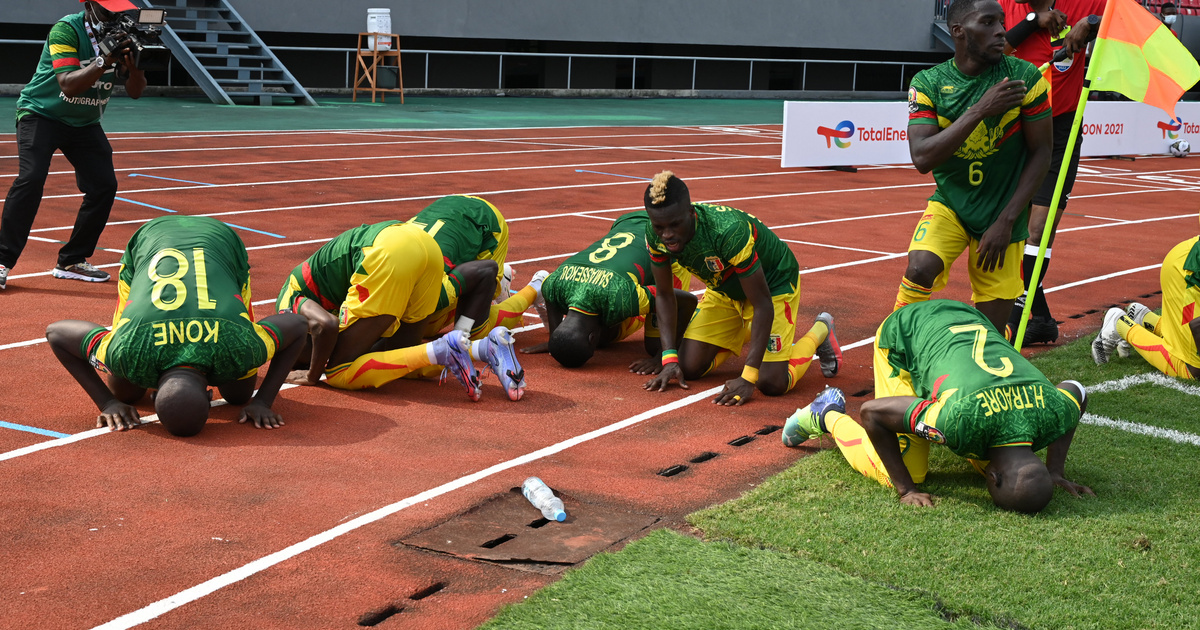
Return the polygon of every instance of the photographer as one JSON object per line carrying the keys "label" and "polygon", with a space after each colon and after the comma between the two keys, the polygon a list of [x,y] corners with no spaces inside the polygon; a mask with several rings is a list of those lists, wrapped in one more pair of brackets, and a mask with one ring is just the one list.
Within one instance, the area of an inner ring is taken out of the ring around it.
{"label": "photographer", "polygon": [[8,274],[24,248],[41,201],[53,153],[59,149],[75,168],[77,186],[84,195],[72,234],[60,250],[53,277],[103,283],[111,276],[88,263],[107,221],[118,188],[110,146],[100,122],[117,76],[126,77],[125,89],[131,98],[139,98],[146,84],[144,73],[136,65],[129,49],[130,39],[124,38],[107,55],[101,54],[98,42],[103,39],[103,25],[116,19],[119,12],[136,9],[128,0],[84,0],[84,11],[64,17],[52,27],[33,78],[23,89],[17,102],[16,120],[19,172],[7,195],[0,224],[0,289],[5,287]]}

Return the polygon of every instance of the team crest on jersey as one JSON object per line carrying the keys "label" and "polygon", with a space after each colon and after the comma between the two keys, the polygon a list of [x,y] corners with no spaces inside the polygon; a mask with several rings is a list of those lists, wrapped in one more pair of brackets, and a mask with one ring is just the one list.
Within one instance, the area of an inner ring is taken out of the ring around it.
{"label": "team crest on jersey", "polygon": [[347,308],[344,304],[339,311],[339,322],[341,326],[346,326],[348,322],[349,313]]}
{"label": "team crest on jersey", "polygon": [[783,351],[783,343],[780,335],[775,334],[771,334],[768,341],[767,347],[767,351],[771,353],[778,353]]}
{"label": "team crest on jersey", "polygon": [[955,90],[955,86],[951,85],[941,86],[941,93],[946,94],[952,94]]}
{"label": "team crest on jersey", "polygon": [[910,113],[915,113],[919,110],[917,92],[915,87],[910,87],[908,95],[908,108]]}
{"label": "team crest on jersey", "polygon": [[939,430],[926,424],[922,421],[918,421],[914,428],[914,434],[918,435],[927,440],[941,444],[945,444],[945,437]]}
{"label": "team crest on jersey", "polygon": [[708,269],[715,273],[721,273],[724,269],[723,263],[719,257],[713,256],[705,257],[705,262]]}

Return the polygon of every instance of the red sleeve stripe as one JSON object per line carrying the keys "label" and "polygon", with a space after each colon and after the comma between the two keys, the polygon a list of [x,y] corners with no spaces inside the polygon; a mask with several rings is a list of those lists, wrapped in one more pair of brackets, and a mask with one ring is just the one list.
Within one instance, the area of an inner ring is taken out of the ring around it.
{"label": "red sleeve stripe", "polygon": [[56,69],[64,67],[78,67],[81,65],[79,59],[74,57],[66,57],[57,59],[52,62],[52,66]]}
{"label": "red sleeve stripe", "polygon": [[756,252],[743,266],[734,268],[738,274],[742,274],[747,272],[757,264],[759,259]]}
{"label": "red sleeve stripe", "polygon": [[1051,108],[1051,102],[1047,99],[1038,104],[1031,107],[1022,108],[1022,113],[1025,115],[1034,115],[1042,113]]}
{"label": "red sleeve stripe", "polygon": [[910,113],[909,119],[912,120],[921,118],[925,118],[932,119],[936,120],[937,117],[933,110],[925,110],[921,111]]}
{"label": "red sleeve stripe", "polygon": [[923,411],[935,402],[931,400],[923,400],[914,407],[909,419],[910,430],[915,432],[918,418]]}

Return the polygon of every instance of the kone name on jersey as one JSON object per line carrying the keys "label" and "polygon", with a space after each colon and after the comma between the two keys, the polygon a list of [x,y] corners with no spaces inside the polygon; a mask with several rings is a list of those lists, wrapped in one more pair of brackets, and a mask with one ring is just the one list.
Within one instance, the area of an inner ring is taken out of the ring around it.
{"label": "kone name on jersey", "polygon": [[182,343],[218,343],[220,320],[189,320],[187,321],[173,321],[161,322],[152,324],[154,342],[154,346]]}
{"label": "kone name on jersey", "polygon": [[582,283],[593,284],[602,287],[607,288],[614,275],[612,271],[587,267],[575,266],[568,266],[563,270],[562,279]]}
{"label": "kone name on jersey", "polygon": [[1046,407],[1043,386],[1038,384],[1015,386],[1003,386],[980,392],[976,394],[976,398],[980,400],[980,404],[986,409],[985,417],[1004,411],[1029,409]]}

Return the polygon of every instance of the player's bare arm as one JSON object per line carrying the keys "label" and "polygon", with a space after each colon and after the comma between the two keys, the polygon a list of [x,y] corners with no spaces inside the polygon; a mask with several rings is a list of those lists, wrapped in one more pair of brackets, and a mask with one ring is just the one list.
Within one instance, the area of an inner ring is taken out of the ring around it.
{"label": "player's bare arm", "polygon": [[1068,452],[1075,430],[1072,430],[1053,442],[1047,447],[1046,464],[1048,470],[1055,485],[1064,489],[1077,498],[1084,494],[1095,496],[1094,490],[1086,486],[1072,482],[1065,478],[1065,464]]}
{"label": "player's bare arm", "polygon": [[[1025,209],[1047,175],[1053,147],[1053,122],[1051,116],[1036,120],[1023,119],[1027,158],[1014,193],[996,220],[982,236],[978,246],[978,267],[989,272],[1003,265],[1005,252],[1011,241],[1012,228],[1016,220]],[[1030,234],[1030,242],[1040,242],[1041,235]]]}
{"label": "player's bare arm", "polygon": [[932,494],[918,492],[912,477],[904,463],[896,434],[910,432],[905,415],[908,409],[918,398],[907,396],[898,396],[875,399],[864,403],[860,411],[859,424],[863,427],[885,468],[902,504],[930,507],[933,505]]}
{"label": "player's bare arm", "polygon": [[[548,321],[546,322],[548,330],[548,334],[552,335],[557,328],[561,323],[565,315],[556,304],[547,301],[546,306]],[[520,352],[527,354],[535,354],[549,352],[549,342],[543,342],[535,345],[520,349]]]}
{"label": "player's bare arm", "polygon": [[339,325],[337,317],[326,311],[314,300],[302,300],[299,313],[306,321],[308,333],[312,340],[312,351],[308,371],[297,370],[287,375],[287,382],[302,385],[318,385],[337,340]]}
{"label": "player's bare arm", "polygon": [[273,324],[281,334],[279,345],[256,395],[243,409],[239,422],[252,421],[256,428],[277,428],[284,424],[282,417],[271,408],[278,392],[304,345],[304,339],[308,329],[305,320],[301,315],[285,313],[271,316],[262,320]]}
{"label": "player's bare arm", "polygon": [[1024,81],[1005,79],[986,91],[984,96],[946,129],[940,129],[937,125],[913,124],[908,126],[910,154],[914,165],[920,173],[926,174],[952,157],[979,124],[986,118],[1000,115],[1020,105],[1024,99],[1026,90]]}
{"label": "player's bare arm", "polygon": [[111,430],[122,431],[136,427],[141,423],[136,408],[117,399],[82,353],[81,345],[85,337],[93,330],[102,326],[95,323],[77,320],[64,320],[48,325],[46,336],[53,352],[60,362],[82,387],[101,412],[97,418],[97,428],[108,426]]}
{"label": "player's bare arm", "polygon": [[[761,369],[774,318],[774,306],[771,299],[770,289],[761,266],[747,276],[740,277],[740,281],[747,300],[753,308],[749,345],[745,366],[756,369]],[[724,389],[713,399],[714,403],[727,406],[742,405],[749,401],[756,389],[758,383],[748,381],[740,375],[725,383]]]}
{"label": "player's bare arm", "polygon": [[[664,351],[678,348],[675,344],[675,333],[678,322],[677,306],[673,283],[673,275],[669,266],[651,265],[656,287],[656,312],[658,316],[658,323]],[[678,362],[663,364],[662,370],[653,378],[644,384],[643,388],[649,391],[665,391],[671,380],[677,380],[681,388],[688,389],[682,370]]]}

